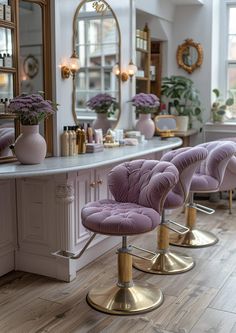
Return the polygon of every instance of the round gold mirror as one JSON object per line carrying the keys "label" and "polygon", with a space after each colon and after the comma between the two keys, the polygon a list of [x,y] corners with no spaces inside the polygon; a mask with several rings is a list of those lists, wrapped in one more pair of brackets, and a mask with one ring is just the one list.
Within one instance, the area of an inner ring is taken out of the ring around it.
{"label": "round gold mirror", "polygon": [[186,39],[184,43],[178,46],[177,53],[177,62],[179,66],[185,70],[190,74],[197,68],[201,66],[203,59],[203,50],[201,44],[197,43],[196,43],[191,39]]}
{"label": "round gold mirror", "polygon": [[113,11],[105,0],[96,1],[84,0],[78,7],[75,13],[73,25],[73,48],[79,56],[80,64],[80,69],[73,81],[73,115],[76,123],[90,122],[98,117],[96,112],[88,107],[87,102],[92,98],[100,94],[108,94],[118,102],[118,107],[115,112],[109,118],[112,128],[116,127],[120,114],[120,81],[112,71],[113,68],[116,64],[120,65],[120,31],[117,19]]}

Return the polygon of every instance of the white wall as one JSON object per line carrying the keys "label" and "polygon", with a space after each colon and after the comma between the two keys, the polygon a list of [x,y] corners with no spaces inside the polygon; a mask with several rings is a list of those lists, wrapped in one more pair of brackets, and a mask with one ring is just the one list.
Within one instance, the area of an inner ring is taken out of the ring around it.
{"label": "white wall", "polygon": [[[173,24],[173,31],[171,43],[173,47],[171,59],[168,68],[168,74],[183,75],[188,77],[194,81],[196,87],[199,89],[202,103],[205,108],[203,116],[204,122],[210,117],[211,95],[211,83],[212,71],[211,66],[212,44],[212,0],[206,0],[204,6],[176,6]],[[196,42],[202,45],[204,54],[202,66],[191,74],[189,74],[185,71],[177,66],[176,57],[176,52],[178,45],[182,44],[186,38],[191,38]]]}

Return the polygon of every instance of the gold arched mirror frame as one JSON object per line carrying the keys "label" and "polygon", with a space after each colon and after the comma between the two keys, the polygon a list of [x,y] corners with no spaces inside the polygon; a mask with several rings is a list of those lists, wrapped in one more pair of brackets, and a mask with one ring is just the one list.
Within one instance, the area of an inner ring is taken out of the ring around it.
{"label": "gold arched mirror frame", "polygon": [[177,62],[179,66],[185,70],[190,74],[197,68],[201,66],[203,61],[203,49],[200,43],[197,43],[192,40],[194,39],[186,39],[184,43],[178,46],[177,53]]}
{"label": "gold arched mirror frame", "polygon": [[[80,58],[80,55],[78,51],[78,44],[77,46],[79,28],[78,27],[78,20],[79,14],[83,6],[87,3],[92,3],[95,12],[99,15],[104,18],[107,8],[110,12],[112,17],[114,18],[116,25],[118,40],[117,44],[118,54],[117,59],[116,57],[116,62],[120,68],[121,62],[121,36],[120,27],[116,15],[108,3],[104,0],[100,0],[96,1],[92,0],[83,0],[79,5],[76,10],[74,15],[73,24],[73,50],[75,50]],[[110,70],[112,74],[110,75],[114,75],[114,80],[117,80],[117,95],[118,109],[117,113],[116,120],[114,120],[112,128],[115,128],[120,119],[121,109],[121,80],[115,76],[112,72],[112,66]],[[73,118],[76,124],[80,123],[76,110],[77,99],[76,92],[77,82],[76,77],[73,81],[72,105]],[[98,89],[97,94],[103,92],[109,94],[109,91],[99,91]],[[77,76],[80,74],[78,72]]]}

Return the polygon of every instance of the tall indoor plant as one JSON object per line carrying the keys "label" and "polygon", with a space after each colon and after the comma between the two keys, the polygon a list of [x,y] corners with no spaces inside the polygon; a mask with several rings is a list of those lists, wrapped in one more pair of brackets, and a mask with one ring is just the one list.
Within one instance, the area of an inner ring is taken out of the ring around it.
{"label": "tall indoor plant", "polygon": [[118,103],[117,103],[115,98],[106,93],[100,93],[88,100],[87,105],[91,110],[95,111],[97,115],[97,120],[96,118],[92,126],[96,129],[100,128],[103,129],[104,134],[111,126],[109,119],[106,118],[112,115],[114,115],[115,111],[118,107]]}
{"label": "tall indoor plant", "polygon": [[[195,117],[198,121],[202,122],[202,117],[201,117],[203,110],[200,99],[199,91],[195,88],[192,80],[183,76],[175,76],[165,77],[162,80],[161,95],[166,97],[169,103],[174,107],[176,115],[186,118],[177,118],[177,125],[179,130],[183,130],[187,131],[188,127],[192,128],[192,119]],[[185,128],[181,128],[181,121],[185,123]]]}
{"label": "tall indoor plant", "polygon": [[21,163],[26,164],[37,164],[42,162],[46,155],[46,144],[45,140],[39,133],[39,123],[51,115],[55,112],[57,108],[56,104],[48,100],[44,100],[43,96],[39,94],[33,94],[29,95],[25,94],[21,94],[11,100],[8,107],[8,111],[18,116],[21,124],[21,134],[16,140],[14,147],[14,151],[17,158]]}
{"label": "tall indoor plant", "polygon": [[134,96],[131,101],[133,106],[135,107],[135,111],[139,118],[136,124],[136,129],[140,131],[145,137],[147,139],[148,139],[152,138],[155,132],[155,127],[154,123],[151,118],[151,114],[157,112],[158,109],[160,104],[159,99],[156,95],[152,94],[140,93]]}

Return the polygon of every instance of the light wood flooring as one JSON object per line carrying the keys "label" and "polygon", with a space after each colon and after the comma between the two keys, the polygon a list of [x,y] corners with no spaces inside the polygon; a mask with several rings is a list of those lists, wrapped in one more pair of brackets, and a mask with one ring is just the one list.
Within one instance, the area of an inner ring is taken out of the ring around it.
{"label": "light wood flooring", "polygon": [[[196,261],[196,265],[194,269],[184,274],[165,276],[150,275],[134,270],[134,278],[141,280],[146,280],[159,286],[163,291],[165,300],[162,306],[156,310],[139,316],[112,316],[97,312],[88,306],[85,299],[88,291],[92,286],[110,281],[116,281],[116,257],[114,249],[80,271],[74,281],[70,283],[59,282],[52,279],[27,273],[18,272],[10,273],[0,279],[0,333],[41,333],[45,332],[66,333],[76,332],[129,333],[145,332],[156,333],[236,333],[236,202],[233,203],[233,214],[229,216],[226,203],[223,199],[220,203],[207,205],[217,208],[217,213],[211,216],[198,214],[198,223],[205,229],[213,231],[220,238],[220,242],[214,246],[201,249],[178,249],[192,255]],[[155,231],[132,239],[131,242],[141,245],[150,249],[155,249]],[[177,213],[177,221],[184,220],[184,213]]]}

